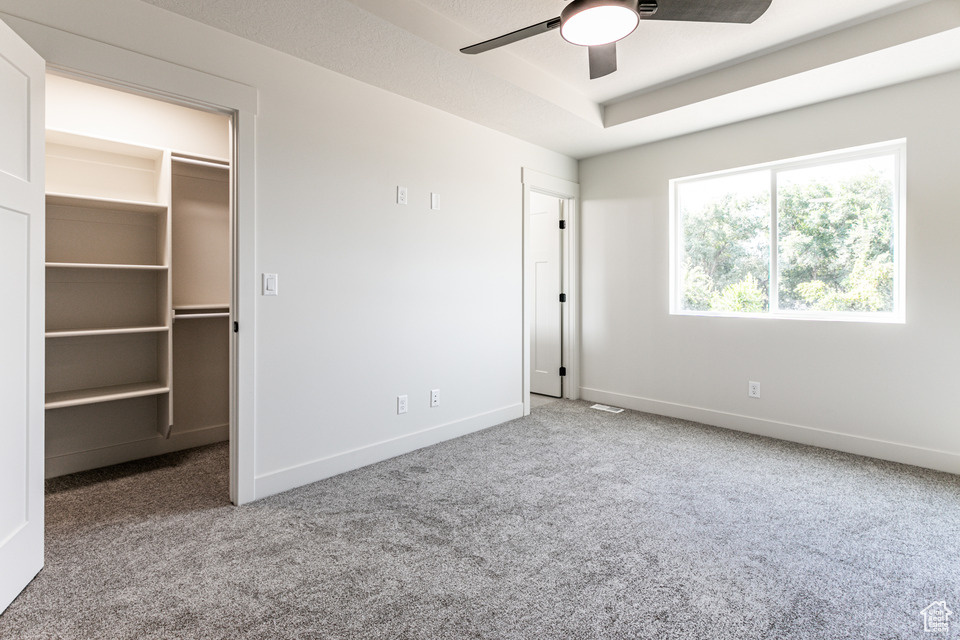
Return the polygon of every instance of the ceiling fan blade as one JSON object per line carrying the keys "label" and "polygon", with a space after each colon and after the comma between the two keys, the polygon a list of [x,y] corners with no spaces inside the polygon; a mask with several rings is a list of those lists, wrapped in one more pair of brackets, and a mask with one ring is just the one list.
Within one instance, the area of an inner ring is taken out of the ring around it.
{"label": "ceiling fan blade", "polygon": [[608,44],[602,45],[589,46],[588,51],[590,75],[591,80],[605,76],[617,70],[616,42],[612,42]]}
{"label": "ceiling fan blade", "polygon": [[641,13],[643,20],[659,20],[682,21],[736,23],[752,23],[767,11],[773,0],[657,0],[658,9],[651,15]]}
{"label": "ceiling fan blade", "polygon": [[460,53],[471,54],[475,54],[484,52],[540,34],[559,27],[561,23],[560,17],[557,17],[492,39],[460,49]]}

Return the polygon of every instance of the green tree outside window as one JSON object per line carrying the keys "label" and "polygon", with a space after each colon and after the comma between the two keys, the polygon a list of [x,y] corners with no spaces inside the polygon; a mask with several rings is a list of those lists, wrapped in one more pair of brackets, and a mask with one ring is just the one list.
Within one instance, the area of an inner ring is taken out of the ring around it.
{"label": "green tree outside window", "polygon": [[[890,313],[896,310],[896,292],[897,154],[887,151],[877,155],[768,169],[677,182],[676,198],[678,229],[679,308],[684,311],[735,313],[764,313],[773,310],[790,314],[819,313]],[[776,254],[771,256],[771,224],[776,224]]]}

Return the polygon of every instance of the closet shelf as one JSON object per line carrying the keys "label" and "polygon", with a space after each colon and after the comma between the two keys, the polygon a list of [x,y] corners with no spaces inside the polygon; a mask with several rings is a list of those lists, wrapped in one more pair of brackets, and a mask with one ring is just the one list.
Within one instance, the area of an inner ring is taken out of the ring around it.
{"label": "closet shelf", "polygon": [[[88,131],[47,131],[45,236],[46,322],[45,384],[47,476],[60,475],[227,439],[231,417],[231,293],[234,289],[231,256],[231,186],[229,119],[166,105],[154,131],[131,125],[122,132],[100,122],[102,115],[130,110],[131,121],[157,124],[157,111],[113,99],[98,88],[85,87],[74,96],[71,84],[53,90],[55,109],[71,111],[71,122]],[[168,143],[183,140],[188,148],[176,152]],[[203,139],[191,142],[193,130]],[[226,160],[204,156],[205,150]],[[173,305],[195,305],[177,310]]]}
{"label": "closet shelf", "polygon": [[212,313],[201,313],[179,314],[175,315],[174,320],[196,319],[213,318],[228,318],[231,314],[228,312],[216,312]]}
{"label": "closet shelf", "polygon": [[138,213],[152,213],[163,214],[168,210],[168,206],[160,203],[84,196],[59,193],[46,193],[46,201],[48,205],[55,205],[102,209]]}
{"label": "closet shelf", "polygon": [[214,158],[204,158],[181,155],[173,153],[170,159],[175,163],[179,163],[217,169],[228,170],[230,167],[229,160]]}
{"label": "closet shelf", "polygon": [[96,329],[64,330],[48,331],[44,334],[46,338],[60,338],[86,336],[121,335],[126,334],[151,333],[162,333],[166,332],[170,329],[165,326],[146,326],[142,327],[125,327]]}
{"label": "closet shelf", "polygon": [[170,268],[163,265],[129,264],[91,263],[53,262],[47,262],[45,267],[50,268],[90,269],[136,270],[145,270],[164,271]]}
{"label": "closet shelf", "polygon": [[147,382],[103,387],[71,391],[46,393],[45,409],[52,409],[84,405],[141,397],[166,394],[170,391],[169,387],[159,382]]}
{"label": "closet shelf", "polygon": [[229,304],[211,304],[207,305],[181,305],[173,307],[174,311],[185,311],[208,310],[212,311],[217,310],[224,310],[228,311],[230,307]]}

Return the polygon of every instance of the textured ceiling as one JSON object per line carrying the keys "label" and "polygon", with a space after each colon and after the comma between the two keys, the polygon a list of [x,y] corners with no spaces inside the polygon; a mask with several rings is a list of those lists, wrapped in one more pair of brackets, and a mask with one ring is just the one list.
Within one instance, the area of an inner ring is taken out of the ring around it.
{"label": "textured ceiling", "polygon": [[870,89],[960,67],[960,0],[774,0],[768,12],[752,25],[645,22],[618,46],[619,71],[603,79],[588,80],[586,50],[564,42],[554,31],[483,54],[466,57],[457,49],[558,15],[565,3],[558,0],[275,0],[143,0],[157,6],[313,62],[333,70],[574,157],[582,157]]}
{"label": "textured ceiling", "polygon": [[[604,102],[735,60],[779,47],[784,43],[809,37],[893,8],[918,4],[913,0],[774,0],[769,10],[755,23],[749,25],[644,21],[634,34],[618,43],[619,70],[612,75],[592,81],[588,79],[586,50],[565,43],[556,31],[510,45],[513,54],[528,60],[596,102]],[[557,16],[566,3],[558,0],[508,1],[418,0],[424,5],[477,33],[483,40]]]}

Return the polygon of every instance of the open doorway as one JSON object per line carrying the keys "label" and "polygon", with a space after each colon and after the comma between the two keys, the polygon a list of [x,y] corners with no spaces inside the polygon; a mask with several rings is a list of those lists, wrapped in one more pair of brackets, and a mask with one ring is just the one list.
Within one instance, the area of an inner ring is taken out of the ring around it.
{"label": "open doorway", "polygon": [[523,401],[525,415],[530,413],[532,404],[542,404],[557,398],[579,398],[578,281],[578,225],[577,206],[580,185],[524,168],[522,173],[524,225]]}
{"label": "open doorway", "polygon": [[[4,337],[3,380],[11,408],[3,418],[5,480],[0,508],[0,611],[13,599],[43,566],[44,532],[44,418],[46,401],[84,406],[101,402],[78,403],[64,395],[45,400],[45,257],[45,70],[173,103],[227,115],[230,121],[229,190],[232,231],[231,344],[229,442],[229,492],[231,501],[239,505],[257,498],[254,463],[255,293],[238,282],[255,282],[255,141],[257,89],[239,83],[6,15],[0,26],[0,73],[15,79],[3,93],[4,131],[9,144],[0,155],[2,192],[3,255],[11,288]],[[134,306],[108,284],[94,279],[83,285],[103,288],[114,301],[101,309],[75,291],[64,298],[53,318],[62,323],[53,339],[97,338],[122,336],[136,342],[148,334],[162,334],[159,299],[153,323],[127,314]],[[153,277],[157,297],[168,295],[171,287],[158,281],[165,266],[114,256],[115,263],[62,255],[56,267],[65,288],[89,278],[89,273],[113,269],[112,264],[131,264],[140,268],[123,269],[142,300]],[[140,202],[130,194],[103,195],[89,218],[114,216],[116,199],[157,236],[161,231],[160,202]],[[171,180],[173,153],[163,152],[159,171],[155,149],[146,154],[131,153],[134,182],[143,188],[152,172],[158,184]],[[138,146],[108,139],[105,146],[75,144],[93,172],[112,163],[91,161],[111,159],[111,152]],[[68,180],[53,200],[65,210],[91,194],[73,193]],[[82,383],[50,391],[66,394],[117,385],[122,369],[113,380],[102,378],[98,387]],[[146,389],[128,389],[132,400],[162,394],[150,382],[158,382],[162,372],[158,364]],[[165,438],[162,413],[172,411],[169,403],[153,402],[155,437]],[[90,358],[62,358],[85,369],[106,352],[86,348]],[[57,143],[66,149],[84,137],[65,126]],[[153,336],[155,360],[159,363],[165,340]],[[99,317],[104,336],[93,333],[98,325],[85,321]],[[74,189],[96,183],[83,178],[74,180]],[[137,358],[130,366],[143,366],[145,360]],[[16,23],[17,32],[6,24],[7,19]],[[88,273],[72,279],[70,272]],[[68,335],[73,330],[87,335]]]}
{"label": "open doorway", "polygon": [[50,73],[46,81],[46,321],[45,476],[49,478],[229,440],[235,412],[230,383],[236,363],[232,324],[235,286],[233,175],[233,116],[194,108]]}

